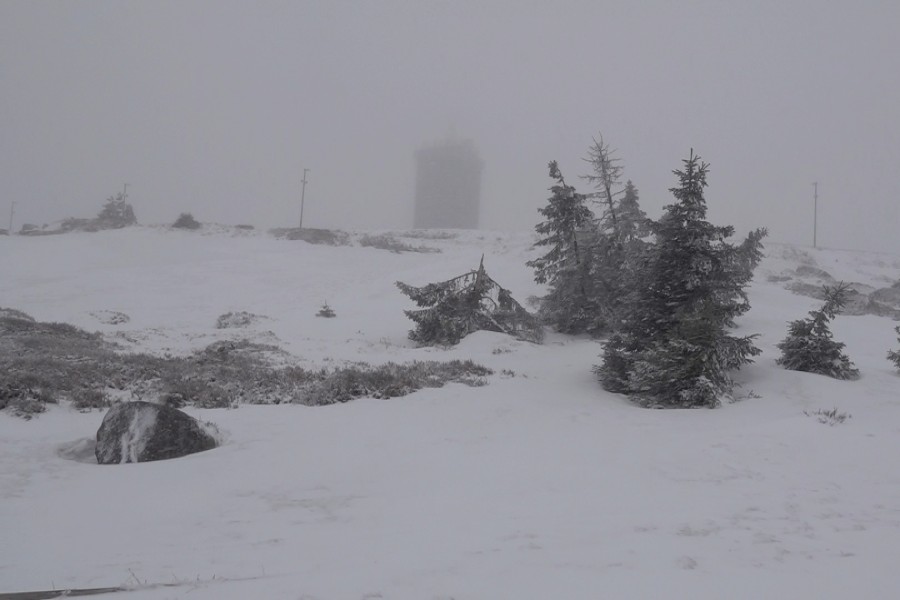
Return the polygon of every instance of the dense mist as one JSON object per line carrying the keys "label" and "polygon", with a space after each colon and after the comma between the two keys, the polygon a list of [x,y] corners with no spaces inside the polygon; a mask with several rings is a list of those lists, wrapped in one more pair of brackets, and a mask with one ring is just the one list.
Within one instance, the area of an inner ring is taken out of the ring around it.
{"label": "dense mist", "polygon": [[818,242],[821,246],[898,252],[900,133],[900,42],[896,35],[900,4],[888,2],[582,2],[216,2],[6,1],[0,4],[0,225],[5,228],[10,204],[16,202],[15,227],[96,215],[106,199],[128,186],[128,197],[141,224],[170,223],[183,211],[202,221],[292,227],[299,222],[302,171],[309,168],[303,225],[342,228],[401,228],[413,226],[417,149],[450,138],[472,139],[482,159],[479,226],[486,229],[527,230],[534,226],[551,184],[546,163],[556,159],[567,180],[581,186],[587,148],[599,133],[615,149],[649,216],[658,217],[675,181],[671,173],[692,148],[711,164],[707,197],[712,221],[746,230],[768,226],[771,240],[812,245],[814,182],[818,182]]}

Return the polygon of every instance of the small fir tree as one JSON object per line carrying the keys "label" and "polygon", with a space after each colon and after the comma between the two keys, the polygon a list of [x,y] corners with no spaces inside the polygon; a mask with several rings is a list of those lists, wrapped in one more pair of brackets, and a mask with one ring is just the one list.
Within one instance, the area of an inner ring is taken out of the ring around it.
{"label": "small fir tree", "polygon": [[110,229],[121,228],[137,224],[137,221],[132,206],[126,202],[126,196],[124,192],[120,192],[116,196],[108,198],[103,208],[96,219],[98,226],[102,229]]}
{"label": "small fir tree", "polygon": [[781,357],[776,360],[778,364],[789,370],[820,374],[843,380],[859,378],[859,372],[843,352],[844,344],[833,339],[829,324],[840,312],[846,303],[848,286],[842,282],[835,287],[824,286],[825,300],[822,308],[809,312],[809,318],[792,321],[789,325],[787,337],[776,346],[782,351]]}
{"label": "small fir tree", "polygon": [[644,211],[640,208],[638,191],[632,181],[627,180],[622,197],[618,205],[618,218],[620,234],[620,238],[626,243],[647,238],[650,234],[649,222]]}
{"label": "small fir tree", "polygon": [[332,318],[336,317],[335,311],[329,306],[327,302],[322,305],[320,309],[316,314],[317,317]]}
{"label": "small fir tree", "polygon": [[546,206],[537,210],[547,219],[535,227],[536,232],[541,236],[535,246],[549,246],[549,251],[544,255],[526,264],[535,270],[535,282],[540,283],[551,283],[564,272],[582,261],[583,250],[579,248],[578,232],[590,229],[595,214],[586,206],[586,196],[576,192],[574,187],[566,183],[556,161],[550,161],[549,166],[550,175],[557,183],[551,187],[551,196]]}
{"label": "small fir tree", "polygon": [[[893,362],[897,369],[900,370],[900,350],[895,351],[889,351],[887,357],[891,362]],[[900,326],[895,327],[895,331],[898,335],[898,342],[900,342]]]}
{"label": "small fir tree", "polygon": [[706,202],[703,195],[709,166],[691,152],[683,170],[674,171],[680,186],[670,189],[677,202],[667,206],[661,220],[647,223],[656,240],[639,254],[641,285],[635,285],[624,312],[622,326],[605,344],[602,364],[595,369],[603,385],[608,390],[631,395],[648,405],[664,407],[717,406],[722,398],[732,392],[734,384],[729,373],[750,362],[761,351],[752,344],[756,336],[736,337],[728,335],[728,329],[734,326],[734,319],[749,308],[744,289],[752,277],[752,270],[761,255],[761,240],[766,231],[755,231],[741,246],[735,247],[726,241],[733,233],[733,228],[714,226],[706,220]]}
{"label": "small fir tree", "polygon": [[413,300],[421,309],[403,311],[417,325],[409,334],[409,338],[421,345],[454,345],[471,332],[483,330],[505,333],[524,340],[538,343],[542,340],[543,332],[537,320],[513,299],[509,291],[503,288],[487,275],[482,259],[478,269],[449,280],[420,287],[414,287],[398,281],[397,285],[402,292]]}
{"label": "small fir tree", "polygon": [[535,246],[550,247],[546,254],[527,263],[535,272],[535,282],[548,285],[548,294],[542,299],[540,311],[542,317],[558,331],[569,333],[579,333],[589,330],[595,317],[596,307],[592,299],[590,254],[589,250],[594,226],[594,214],[587,205],[587,197],[566,183],[557,163],[553,161],[549,165],[550,175],[557,183],[551,187],[551,195],[546,206],[538,210],[546,219],[534,228],[540,237]]}

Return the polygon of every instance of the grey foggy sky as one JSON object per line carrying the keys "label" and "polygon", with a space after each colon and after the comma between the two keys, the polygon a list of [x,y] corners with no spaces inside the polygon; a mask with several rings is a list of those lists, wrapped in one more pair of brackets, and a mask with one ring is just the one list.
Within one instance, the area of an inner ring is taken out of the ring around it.
{"label": "grey foggy sky", "polygon": [[304,225],[321,227],[388,228],[411,227],[415,148],[453,133],[474,140],[484,160],[482,228],[524,230],[532,228],[548,195],[547,161],[556,159],[570,183],[586,170],[580,159],[598,131],[616,148],[651,217],[671,201],[672,171],[693,146],[711,165],[707,197],[712,221],[745,229],[767,225],[773,241],[812,243],[812,181],[820,181],[819,243],[824,246],[900,252],[900,35],[900,3],[800,1],[496,2],[78,1],[1,0],[0,9],[0,227],[5,227],[10,201],[18,202],[16,222],[48,223],[70,216],[91,216],[128,181],[130,199],[141,223],[168,223],[185,210],[206,222],[296,225],[303,167],[311,168]]}

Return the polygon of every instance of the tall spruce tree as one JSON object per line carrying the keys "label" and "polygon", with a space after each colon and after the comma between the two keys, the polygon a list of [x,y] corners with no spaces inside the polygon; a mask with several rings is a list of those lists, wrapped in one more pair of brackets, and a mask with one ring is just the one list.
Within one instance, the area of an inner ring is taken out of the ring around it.
{"label": "tall spruce tree", "polygon": [[675,170],[680,185],[671,189],[676,202],[667,206],[661,220],[648,223],[656,241],[642,252],[641,284],[633,289],[620,330],[612,335],[605,345],[602,364],[595,369],[604,387],[611,391],[629,394],[645,404],[663,407],[717,406],[723,396],[730,394],[734,385],[730,372],[750,362],[760,351],[752,343],[756,336],[736,337],[727,334],[735,319],[749,308],[744,289],[752,277],[752,271],[758,261],[764,229],[753,232],[742,245],[736,247],[726,241],[733,233],[733,228],[714,226],[706,220],[707,207],[703,194],[709,166],[691,152],[682,170]]}
{"label": "tall spruce tree", "polygon": [[828,324],[841,312],[846,302],[848,286],[842,282],[838,286],[824,288],[825,301],[820,309],[809,312],[809,318],[792,321],[789,325],[788,336],[776,346],[782,351],[782,355],[775,362],[789,370],[822,374],[838,379],[858,379],[859,372],[843,351],[844,344],[834,340]]}
{"label": "tall spruce tree", "polygon": [[566,333],[579,333],[588,330],[596,312],[590,275],[591,269],[590,241],[594,227],[594,214],[587,205],[587,197],[566,183],[555,160],[549,163],[550,176],[557,182],[550,188],[551,195],[546,206],[538,210],[545,219],[534,228],[540,236],[535,246],[549,247],[546,254],[525,264],[535,270],[535,282],[548,285],[548,294],[541,300],[540,316],[558,331]]}

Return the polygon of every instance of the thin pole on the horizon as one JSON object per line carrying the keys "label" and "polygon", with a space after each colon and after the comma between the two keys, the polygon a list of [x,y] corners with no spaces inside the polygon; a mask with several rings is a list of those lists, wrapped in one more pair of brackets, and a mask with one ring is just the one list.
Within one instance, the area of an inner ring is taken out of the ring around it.
{"label": "thin pole on the horizon", "polygon": [[307,173],[311,170],[304,167],[303,172],[302,187],[301,198],[301,202],[300,219],[299,228],[302,229],[303,225],[303,218],[305,199],[305,190],[307,182]]}

